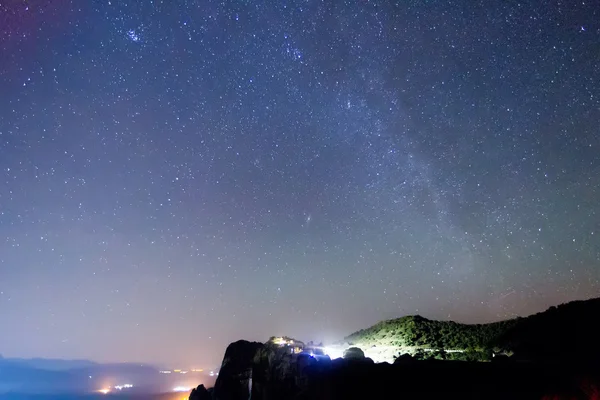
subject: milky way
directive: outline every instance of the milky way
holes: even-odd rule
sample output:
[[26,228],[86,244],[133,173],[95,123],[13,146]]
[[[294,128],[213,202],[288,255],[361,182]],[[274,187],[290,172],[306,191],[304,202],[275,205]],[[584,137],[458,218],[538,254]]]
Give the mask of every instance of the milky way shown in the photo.
[[57,1],[43,4],[10,2],[0,5],[0,352],[6,356],[84,358],[106,361],[140,361],[187,367],[218,364],[228,342],[241,338],[265,341],[270,335],[285,334],[307,340],[333,340],[385,318],[414,314],[466,322],[490,321],[542,311],[546,306],[600,294],[600,2],[545,2],[401,1],[395,5],[365,1],[264,2],[260,1]]

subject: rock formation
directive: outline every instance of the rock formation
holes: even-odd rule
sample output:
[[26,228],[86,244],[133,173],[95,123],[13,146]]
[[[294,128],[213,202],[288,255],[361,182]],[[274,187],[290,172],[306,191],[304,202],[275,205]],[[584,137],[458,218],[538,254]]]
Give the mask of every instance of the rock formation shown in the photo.
[[229,344],[225,354],[214,389],[214,395],[217,400],[231,400],[248,399],[250,395],[251,390],[254,359],[257,352],[265,346],[261,343],[242,340]]
[[343,356],[344,359],[362,359],[366,358],[364,353],[360,348],[356,347],[350,347],[344,351]]
[[190,393],[189,400],[212,400],[212,390],[208,389],[206,389],[204,385],[201,384]]
[[201,385],[191,393],[189,400],[330,400],[408,398],[430,399],[449,398],[459,398],[512,399],[516,400],[541,399],[546,393],[561,393],[551,399],[593,399],[585,394],[568,397],[561,397],[563,393],[574,393],[579,389],[573,386],[579,376],[590,376],[586,389],[595,390],[600,379],[597,373],[582,375],[586,370],[575,371],[571,365],[509,362],[491,363],[433,360],[420,361],[409,356],[400,356],[394,364],[382,363],[377,364],[356,350],[347,351],[344,358],[330,360],[328,356],[311,353],[309,349],[296,353],[294,347],[284,344],[277,345],[270,341],[264,344],[244,341],[238,341],[228,346],[213,394]]

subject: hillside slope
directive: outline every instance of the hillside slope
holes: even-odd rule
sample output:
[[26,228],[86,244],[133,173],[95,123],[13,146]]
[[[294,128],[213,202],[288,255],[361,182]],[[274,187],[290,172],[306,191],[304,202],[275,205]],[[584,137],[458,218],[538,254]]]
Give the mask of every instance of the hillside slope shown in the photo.
[[407,353],[422,358],[434,358],[473,360],[490,360],[494,353],[516,353],[518,357],[527,359],[558,358],[590,358],[599,353],[594,338],[595,317],[600,316],[600,298],[583,301],[575,301],[551,308],[546,311],[527,317],[486,324],[463,324],[450,321],[435,321],[418,316],[409,316],[380,322],[368,328],[354,333],[345,338],[346,343],[360,348],[370,357],[377,361],[393,361],[394,357]]
[[517,355],[525,359],[547,360],[553,359],[587,361],[600,360],[600,346],[598,342],[598,319],[600,315],[600,297],[583,301],[575,301],[551,307],[543,312],[519,319],[517,324],[502,335],[497,341],[497,345],[503,348],[511,349]]

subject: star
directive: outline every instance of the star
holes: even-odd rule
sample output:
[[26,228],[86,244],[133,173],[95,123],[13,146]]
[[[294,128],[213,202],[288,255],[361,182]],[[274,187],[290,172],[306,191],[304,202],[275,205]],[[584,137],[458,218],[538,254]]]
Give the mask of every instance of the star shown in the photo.
[[138,42],[142,39],[141,38],[137,32],[135,30],[131,29],[127,31],[127,37],[133,42]]
[[506,2],[488,3],[483,13],[470,3],[426,2],[290,2],[273,8],[252,2],[212,2],[203,7],[192,1],[175,0],[168,2],[49,2],[43,7],[6,1],[2,12],[11,16],[2,27],[0,73],[0,312],[2,319],[0,351],[4,356],[85,359],[113,362],[218,366],[228,343],[240,339],[263,340],[280,333],[306,340],[335,341],[381,320],[417,313],[428,318],[478,323],[531,314],[563,302],[599,294],[600,246],[597,223],[600,214],[598,138],[600,72],[590,55],[599,54],[594,3],[569,2],[569,12],[548,5],[542,18],[533,4]]

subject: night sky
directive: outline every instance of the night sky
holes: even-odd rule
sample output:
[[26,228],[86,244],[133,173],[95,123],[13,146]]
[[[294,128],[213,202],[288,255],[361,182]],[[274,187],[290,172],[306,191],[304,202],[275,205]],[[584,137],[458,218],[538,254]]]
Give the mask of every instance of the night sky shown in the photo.
[[82,358],[104,361],[139,361],[186,367],[219,365],[227,343],[242,338],[264,341],[271,335],[285,334],[305,340],[334,340],[380,320],[411,314],[468,322],[485,322],[538,312],[553,304],[600,295],[600,1],[497,1],[493,2],[424,0],[390,2],[354,1],[120,1],[4,1],[0,2],[0,351],[4,356]]

